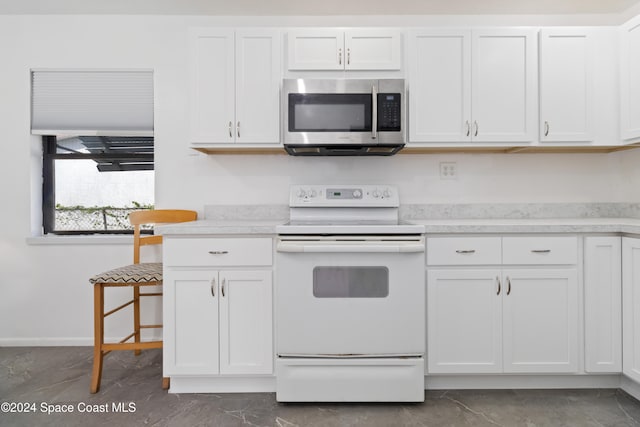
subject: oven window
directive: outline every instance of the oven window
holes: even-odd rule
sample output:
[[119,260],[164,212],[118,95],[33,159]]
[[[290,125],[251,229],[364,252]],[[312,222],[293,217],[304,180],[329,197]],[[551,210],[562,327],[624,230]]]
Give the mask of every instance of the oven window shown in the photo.
[[371,131],[372,98],[370,94],[289,94],[289,132],[367,132]]
[[384,298],[388,296],[389,292],[389,272],[387,267],[373,266],[318,266],[313,269],[313,295],[318,298]]

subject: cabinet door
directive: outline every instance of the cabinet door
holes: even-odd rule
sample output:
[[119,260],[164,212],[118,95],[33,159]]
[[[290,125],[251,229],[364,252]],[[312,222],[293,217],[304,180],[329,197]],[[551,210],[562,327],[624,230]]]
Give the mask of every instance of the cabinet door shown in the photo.
[[502,296],[504,289],[499,280],[500,271],[495,269],[491,270],[428,270],[427,275],[427,335],[428,373],[495,373],[502,372],[502,350],[501,346],[502,324]]
[[577,353],[578,333],[577,329],[578,301],[577,273],[575,269],[516,269],[504,270],[503,274],[506,291],[503,298],[503,329],[504,373],[572,373],[577,371]]
[[622,26],[621,31],[621,49],[620,53],[621,63],[621,135],[623,139],[631,139],[640,138],[640,55],[637,54],[640,52],[640,16],[631,20]]
[[268,30],[245,30],[236,32],[236,109],[234,131],[237,143],[279,143],[280,106],[279,102],[280,82],[280,39],[278,31]]
[[640,239],[623,237],[622,240],[623,264],[623,275],[622,279],[623,287],[623,373],[635,381],[640,382]]
[[409,85],[410,106],[409,113],[409,142],[452,142],[471,141],[471,72],[470,59],[471,31],[437,30],[412,33],[409,43]]
[[288,32],[288,68],[291,70],[340,70],[344,69],[345,60],[344,45],[344,34],[342,30],[326,29],[307,29],[303,30],[296,30]]
[[218,354],[218,300],[219,296],[218,275],[215,271],[177,271],[169,269],[165,272],[163,284],[163,322],[164,326],[163,335],[163,367],[165,376],[178,375],[214,375],[219,373]]
[[541,141],[593,141],[592,129],[594,117],[593,110],[593,88],[592,65],[593,58],[592,41],[593,36],[583,29],[542,29],[540,35],[540,136]]
[[234,88],[235,84],[234,71],[234,35],[232,30],[191,29],[189,38],[190,50],[190,98],[191,142],[196,144],[201,143],[226,143],[234,141],[233,127],[235,122],[234,112],[235,100]]
[[622,372],[622,321],[621,298],[621,238],[616,236],[608,237],[591,237],[585,237],[584,250],[585,347],[585,368],[587,372]]
[[528,30],[480,30],[472,32],[472,112],[473,124],[471,133],[474,141],[483,142],[530,142],[536,139],[537,95],[536,32]]
[[269,374],[273,373],[272,314],[272,286],[271,271],[220,271],[220,373],[225,374]]
[[345,69],[350,70],[399,70],[401,67],[401,47],[400,32],[395,30],[387,30],[365,29],[363,30],[350,30],[346,31],[344,36],[345,42]]

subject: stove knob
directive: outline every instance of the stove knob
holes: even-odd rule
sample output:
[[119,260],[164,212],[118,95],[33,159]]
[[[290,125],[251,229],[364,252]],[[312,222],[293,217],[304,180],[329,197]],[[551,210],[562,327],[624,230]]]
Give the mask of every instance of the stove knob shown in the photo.
[[312,188],[308,194],[309,197],[312,198],[316,197],[317,193],[315,189],[314,191]]
[[380,193],[378,189],[375,189],[372,193],[372,194],[374,198],[378,198],[380,197]]
[[305,198],[307,196],[307,192],[304,189],[300,188],[297,193],[297,197],[300,198]]
[[389,189],[385,189],[383,193],[383,195],[386,199],[387,198],[391,197],[391,193]]
[[356,190],[353,191],[353,197],[357,199],[361,198],[362,196],[362,195],[361,191],[356,189]]

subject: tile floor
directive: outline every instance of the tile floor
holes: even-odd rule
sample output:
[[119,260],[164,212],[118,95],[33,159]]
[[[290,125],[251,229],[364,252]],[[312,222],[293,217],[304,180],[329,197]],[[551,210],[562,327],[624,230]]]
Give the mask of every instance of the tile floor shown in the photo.
[[[148,351],[136,358],[129,352],[113,353],[106,357],[101,390],[96,396],[88,393],[93,351],[87,347],[49,347],[44,348],[0,348],[0,403],[36,403],[36,413],[0,413],[0,426],[96,426],[103,425],[126,426],[133,425],[162,426],[269,426],[282,427],[305,426],[365,426],[369,427],[410,426],[640,426],[640,403],[620,390],[539,390],[427,391],[425,404],[278,404],[274,394],[169,394],[161,389],[161,351]],[[60,410],[69,404],[74,413],[46,413],[46,409]],[[120,405],[129,412],[114,412],[113,405]],[[92,408],[103,410],[108,407],[109,412],[86,412]]]

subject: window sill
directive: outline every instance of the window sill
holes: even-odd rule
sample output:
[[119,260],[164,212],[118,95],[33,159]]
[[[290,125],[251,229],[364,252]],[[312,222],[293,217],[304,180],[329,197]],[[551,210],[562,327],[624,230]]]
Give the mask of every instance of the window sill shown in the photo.
[[35,246],[42,245],[133,245],[133,235],[67,235],[63,236],[55,235],[45,235],[43,236],[26,237],[27,244]]

